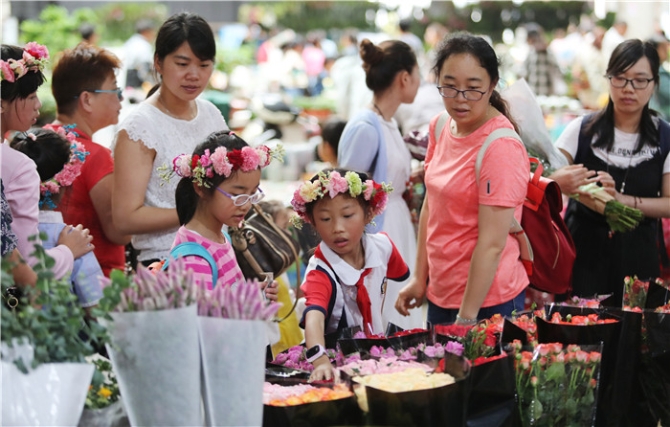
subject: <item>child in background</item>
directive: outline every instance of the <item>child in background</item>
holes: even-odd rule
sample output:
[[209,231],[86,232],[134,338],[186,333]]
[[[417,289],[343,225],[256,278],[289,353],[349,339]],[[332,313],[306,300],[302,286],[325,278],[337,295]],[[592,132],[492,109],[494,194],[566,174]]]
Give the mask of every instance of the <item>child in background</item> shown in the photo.
[[[205,141],[197,146],[192,155],[184,154],[176,157],[173,162],[173,171],[181,177],[175,192],[177,214],[181,225],[174,240],[173,247],[185,242],[195,242],[203,246],[213,257],[218,268],[218,279],[214,285],[210,263],[199,255],[184,255],[186,268],[193,270],[196,279],[207,289],[211,290],[215,286],[227,286],[246,280],[237,262],[231,242],[226,238],[222,230],[224,225],[237,226],[242,222],[253,204],[259,203],[264,196],[260,186],[261,169],[269,165],[272,159],[282,155],[278,150],[272,150],[266,146],[253,148],[231,131],[218,131],[209,135]],[[276,301],[276,283],[270,283],[265,289],[266,297]]]
[[[27,133],[20,133],[15,136],[11,143],[12,148],[24,153],[35,162],[40,179],[39,224],[37,229],[47,237],[41,242],[46,250],[56,246],[60,234],[66,225],[60,212],[54,210],[57,206],[61,196],[79,174],[87,153],[83,150],[83,146],[75,140],[75,135],[62,128],[55,132],[49,124],[42,128],[34,129]],[[74,264],[70,279],[72,286],[71,290],[78,298],[81,305],[88,313],[91,307],[95,306],[103,295],[99,279],[104,276],[100,266],[93,252],[89,252],[74,259]]]
[[339,143],[342,133],[346,125],[346,121],[336,117],[332,117],[321,125],[321,133],[322,141],[317,148],[317,153],[318,157],[322,162],[329,163],[330,167],[336,167],[338,163],[337,158]]
[[359,325],[366,334],[384,334],[382,316],[387,280],[401,281],[409,277],[409,268],[386,233],[365,234],[365,227],[385,208],[391,188],[384,184],[374,183],[366,174],[340,169],[326,169],[304,183],[294,194],[292,205],[301,219],[313,225],[322,240],[311,259],[301,288],[306,298],[306,306],[301,322],[305,329],[308,360],[315,365],[310,380],[332,379],[335,373],[324,351],[327,336],[337,338],[342,329]]

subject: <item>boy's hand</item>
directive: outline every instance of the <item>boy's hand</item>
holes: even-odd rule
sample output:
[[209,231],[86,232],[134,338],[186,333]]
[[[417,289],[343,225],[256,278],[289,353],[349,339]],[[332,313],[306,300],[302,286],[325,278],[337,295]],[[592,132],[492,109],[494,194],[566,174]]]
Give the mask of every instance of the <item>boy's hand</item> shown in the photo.
[[310,376],[309,381],[310,382],[325,380],[328,381],[335,379],[335,370],[326,355],[323,355],[313,362],[314,368]]

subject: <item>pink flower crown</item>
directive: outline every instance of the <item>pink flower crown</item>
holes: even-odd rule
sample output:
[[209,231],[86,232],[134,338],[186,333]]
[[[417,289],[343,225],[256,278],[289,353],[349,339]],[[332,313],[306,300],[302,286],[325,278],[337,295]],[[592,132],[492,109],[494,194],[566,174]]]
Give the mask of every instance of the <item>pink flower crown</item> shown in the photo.
[[25,75],[30,71],[42,71],[48,62],[49,53],[46,47],[35,42],[29,42],[24,48],[22,59],[16,60],[17,59],[0,60],[0,81],[5,81],[14,82]]
[[[81,173],[81,168],[86,158],[90,153],[85,150],[83,145],[76,140],[76,133],[70,130],[75,126],[67,126],[55,128],[51,125],[45,125],[44,129],[52,130],[69,141],[71,143],[70,148],[71,152],[69,162],[52,178],[40,183],[40,192],[43,197],[40,201],[39,208],[46,204],[50,209],[55,209],[56,205],[51,198],[51,195],[59,193],[61,188],[71,186],[74,181]],[[35,141],[35,135],[29,132],[28,136]]]
[[208,149],[201,155],[182,154],[174,158],[172,170],[165,177],[168,181],[173,172],[182,177],[190,178],[200,186],[209,188],[210,184],[205,180],[213,178],[215,174],[220,176],[229,177],[234,170],[239,170],[246,172],[264,168],[270,164],[273,159],[283,161],[284,153],[283,146],[279,144],[273,149],[264,145],[255,148],[248,146],[238,150],[228,150],[224,147],[217,147],[213,153]]
[[[295,191],[291,204],[301,220],[309,223],[310,220],[307,215],[306,205],[327,196],[333,198],[340,194],[348,193],[352,197],[357,197],[362,195],[365,200],[369,202],[374,216],[381,214],[384,210],[388,201],[388,195],[393,189],[389,184],[383,183],[379,184],[370,179],[363,182],[357,172],[350,171],[346,172],[344,177],[337,171],[323,172],[318,172],[317,179],[313,181],[306,181]],[[293,224],[299,226],[299,222]]]

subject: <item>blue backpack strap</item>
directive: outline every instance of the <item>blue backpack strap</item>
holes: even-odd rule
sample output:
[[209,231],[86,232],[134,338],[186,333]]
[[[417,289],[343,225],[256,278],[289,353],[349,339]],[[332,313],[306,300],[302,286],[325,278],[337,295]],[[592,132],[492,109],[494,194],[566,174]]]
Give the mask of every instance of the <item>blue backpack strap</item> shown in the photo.
[[197,242],[183,242],[174,247],[170,252],[169,256],[165,261],[162,267],[162,270],[166,270],[168,266],[170,258],[176,259],[180,257],[189,256],[198,256],[206,260],[209,264],[212,271],[212,286],[215,287],[218,279],[218,268],[216,262],[210,252]]

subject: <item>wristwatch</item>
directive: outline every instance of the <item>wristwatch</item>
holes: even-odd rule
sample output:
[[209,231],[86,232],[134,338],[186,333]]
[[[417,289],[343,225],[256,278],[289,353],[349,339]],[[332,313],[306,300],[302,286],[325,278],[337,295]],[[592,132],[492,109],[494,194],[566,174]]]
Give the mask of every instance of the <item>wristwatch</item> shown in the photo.
[[306,350],[306,360],[311,363],[313,362],[321,356],[325,354],[326,354],[325,348],[320,344],[318,344]]

